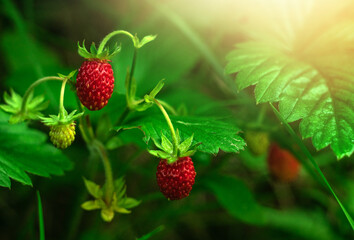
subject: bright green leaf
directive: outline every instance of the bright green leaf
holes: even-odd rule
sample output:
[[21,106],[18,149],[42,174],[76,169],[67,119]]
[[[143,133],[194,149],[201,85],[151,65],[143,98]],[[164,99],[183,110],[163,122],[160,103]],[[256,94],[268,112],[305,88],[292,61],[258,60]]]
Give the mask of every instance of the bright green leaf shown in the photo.
[[[353,99],[354,91],[354,60],[351,50],[354,43],[354,36],[353,31],[354,21],[335,21],[325,20],[331,25],[326,25],[323,29],[313,21],[312,15],[317,13],[315,5],[307,15],[301,15],[303,25],[299,27],[291,24],[290,15],[287,15],[282,23],[289,23],[288,27],[293,34],[292,36],[272,34],[266,36],[259,34],[258,40],[237,44],[236,49],[228,55],[229,64],[225,67],[227,73],[237,73],[235,83],[240,90],[255,84],[255,95],[257,102],[279,102],[279,109],[281,114],[289,123],[301,119],[300,128],[301,133],[304,138],[311,137],[314,147],[319,150],[330,145],[339,159],[351,155],[354,151],[354,103]],[[284,4],[284,11],[288,11],[292,8],[292,4]],[[341,14],[338,12],[330,12],[325,15],[334,16]],[[344,8],[338,8],[334,4],[330,11],[337,11]],[[276,15],[275,9],[268,9]]]
[[47,138],[45,134],[39,131],[29,128],[24,124],[12,125],[8,123],[9,116],[1,111],[0,112],[0,186],[10,187],[10,178],[11,178],[27,185],[33,185],[27,173],[30,173],[45,177],[50,177],[50,175],[62,175],[65,170],[69,170],[72,164],[62,152],[50,144],[45,142]]
[[[198,148],[198,150],[209,153],[215,154],[222,150],[226,152],[238,152],[244,149],[245,143],[243,139],[237,134],[241,131],[232,124],[211,118],[199,117],[176,117],[172,116],[171,119],[175,129],[179,129],[180,134],[182,139],[187,138],[194,134],[194,142],[200,142],[201,144]],[[159,142],[161,133],[171,139],[170,131],[164,117],[159,114],[146,113],[145,115],[141,115],[140,118],[134,118],[134,121],[127,122],[124,127],[125,128],[139,127],[145,134],[144,140],[147,142],[152,138]]]

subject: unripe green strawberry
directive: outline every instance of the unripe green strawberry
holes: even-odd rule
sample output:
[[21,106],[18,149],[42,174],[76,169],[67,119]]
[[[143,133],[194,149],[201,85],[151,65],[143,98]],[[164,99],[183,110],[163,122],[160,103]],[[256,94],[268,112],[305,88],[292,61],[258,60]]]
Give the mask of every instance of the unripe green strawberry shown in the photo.
[[280,181],[285,182],[290,182],[294,181],[297,177],[301,166],[294,155],[287,150],[281,148],[277,145],[276,144],[272,144],[272,145],[269,152],[267,161],[268,163],[268,168],[270,172],[274,177]]
[[49,133],[50,139],[54,145],[58,148],[64,149],[71,145],[75,138],[75,123],[73,122],[69,124],[63,124],[50,126],[50,131]]
[[171,164],[167,163],[166,159],[161,159],[156,171],[157,182],[163,195],[170,200],[178,200],[187,197],[192,189],[192,187],[195,182],[195,178],[196,174],[192,160],[190,157],[181,157],[175,162]]
[[255,131],[246,131],[245,134],[245,139],[248,147],[253,154],[257,156],[265,154],[268,150],[270,144],[269,139],[268,133],[267,132]]

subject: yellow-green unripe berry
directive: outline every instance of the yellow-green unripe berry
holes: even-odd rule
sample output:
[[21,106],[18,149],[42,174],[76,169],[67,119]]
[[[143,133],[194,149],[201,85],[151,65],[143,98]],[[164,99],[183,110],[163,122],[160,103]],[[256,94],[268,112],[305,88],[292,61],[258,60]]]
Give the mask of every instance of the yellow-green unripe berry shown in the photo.
[[55,125],[51,126],[49,134],[51,142],[53,143],[55,147],[59,148],[64,149],[71,145],[75,138],[75,133],[76,135],[75,128],[75,124],[74,122],[69,124]]
[[250,131],[246,131],[245,134],[245,139],[248,147],[253,154],[257,156],[265,154],[268,150],[270,144],[269,137],[267,132]]

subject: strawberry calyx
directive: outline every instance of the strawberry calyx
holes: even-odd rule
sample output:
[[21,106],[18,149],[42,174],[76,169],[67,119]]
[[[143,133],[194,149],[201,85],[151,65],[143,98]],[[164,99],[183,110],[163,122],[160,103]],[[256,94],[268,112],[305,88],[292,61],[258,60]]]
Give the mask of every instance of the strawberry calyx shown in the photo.
[[193,145],[193,141],[194,135],[191,136],[186,139],[182,142],[180,136],[178,129],[177,129],[176,133],[177,139],[177,152],[176,150],[174,154],[174,149],[173,145],[169,140],[164,134],[161,134],[161,143],[160,143],[154,139],[152,139],[155,145],[159,150],[148,150],[148,152],[154,156],[155,156],[162,159],[166,159],[168,164],[171,164],[175,162],[180,158],[192,156],[197,150],[197,147],[202,143],[198,143]]
[[90,49],[91,50],[87,50],[85,46],[85,42],[84,40],[81,47],[79,41],[78,44],[78,51],[79,55],[86,59],[91,60],[99,60],[104,61],[108,60],[121,51],[121,45],[119,45],[116,43],[113,48],[113,49],[110,50],[109,47],[102,48],[104,49],[102,50],[97,50],[95,43],[92,43]]
[[102,219],[106,222],[110,222],[113,220],[115,213],[126,214],[131,213],[131,209],[139,205],[142,202],[131,197],[127,197],[125,181],[123,177],[114,180],[114,191],[113,196],[111,202],[107,202],[104,197],[105,186],[101,187],[101,186],[95,183],[84,178],[84,181],[86,188],[93,199],[82,203],[81,207],[85,210],[89,211],[94,210],[101,210],[101,215]]
[[49,117],[40,117],[40,118],[44,124],[48,126],[63,125],[67,125],[72,123],[78,118],[80,117],[85,113],[83,112],[75,114],[78,111],[76,110],[72,111],[69,115],[65,109],[64,109],[63,113],[59,113],[58,115],[49,115]]

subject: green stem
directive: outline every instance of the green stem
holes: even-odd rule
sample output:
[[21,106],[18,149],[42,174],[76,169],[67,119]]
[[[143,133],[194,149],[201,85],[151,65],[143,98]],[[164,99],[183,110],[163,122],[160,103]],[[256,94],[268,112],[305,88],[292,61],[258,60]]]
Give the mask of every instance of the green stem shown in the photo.
[[135,105],[134,101],[135,99],[135,93],[133,96],[132,87],[132,81],[135,69],[137,54],[137,50],[139,49],[135,46],[132,62],[131,67],[131,69],[129,73],[129,77],[127,79],[126,87],[127,85],[126,94],[126,98],[129,108],[133,109]]
[[332,188],[324,175],[316,162],[302,141],[297,135],[292,128],[285,120],[280,114],[276,108],[270,103],[270,105],[275,113],[279,120],[283,123],[287,130],[297,143],[300,148],[307,157],[311,162],[323,181],[323,182],[332,194],[338,203],[346,217],[350,224],[353,230],[354,230],[354,223],[352,218],[349,214],[346,209],[341,202]]
[[266,112],[266,104],[263,104],[261,107],[260,113],[259,113],[257,121],[257,126],[261,126],[264,120],[264,119]]
[[104,147],[99,141],[95,140],[93,144],[95,145],[98,152],[102,160],[104,166],[106,181],[105,185],[106,189],[105,190],[105,195],[106,201],[109,205],[111,203],[114,192],[114,188],[113,175],[112,169],[108,155],[105,148]]
[[59,118],[62,119],[65,117],[66,113],[66,111],[64,107],[64,99],[65,87],[68,79],[66,79],[68,78],[64,79],[62,83],[60,95],[59,112]]
[[164,108],[157,99],[154,99],[154,101],[158,107],[159,107],[165,118],[167,122],[171,132],[173,147],[173,155],[176,156],[177,156],[178,142],[175,130],[174,129],[173,125],[169,116]]
[[176,116],[177,114],[176,110],[169,104],[167,102],[160,100],[158,100],[162,106],[163,106],[174,115]]
[[133,42],[135,48],[137,48],[139,43],[138,39],[135,37],[130,33],[126,31],[122,30],[116,30],[118,31],[114,31],[105,36],[101,43],[100,44],[98,49],[97,52],[99,55],[102,52],[105,46],[110,39],[111,38],[116,35],[121,34],[125,35],[129,37],[130,37]]
[[47,76],[49,77],[44,77],[39,79],[30,85],[30,86],[25,93],[23,97],[21,108],[21,112],[25,112],[24,111],[26,107],[27,101],[30,94],[35,87],[44,82],[52,80],[64,81],[64,78],[53,76]]

